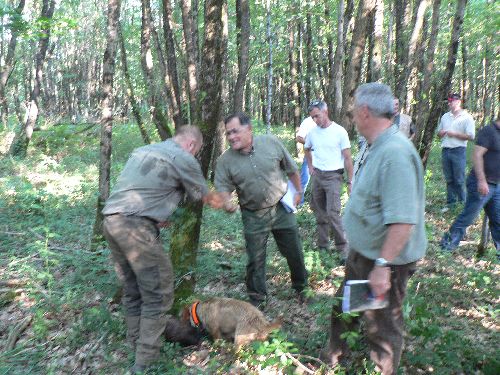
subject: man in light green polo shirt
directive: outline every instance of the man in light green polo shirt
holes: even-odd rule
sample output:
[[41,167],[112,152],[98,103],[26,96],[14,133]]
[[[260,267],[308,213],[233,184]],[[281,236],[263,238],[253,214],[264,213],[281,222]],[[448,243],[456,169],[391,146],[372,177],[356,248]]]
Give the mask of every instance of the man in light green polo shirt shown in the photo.
[[[350,198],[345,208],[343,221],[350,247],[343,285],[348,280],[368,280],[374,296],[388,295],[389,305],[384,309],[364,311],[363,316],[366,323],[366,336],[370,349],[370,357],[383,374],[396,374],[403,346],[403,327],[402,306],[408,280],[415,270],[416,262],[425,255],[427,242],[425,234],[424,219],[425,194],[422,162],[413,145],[395,126],[391,126],[393,110],[393,97],[389,87],[379,83],[369,83],[360,86],[355,93],[353,116],[358,132],[367,139],[368,149],[356,172]],[[334,364],[349,351],[342,334],[352,329],[357,319],[353,319],[349,325],[341,319],[341,306],[333,306],[329,343],[320,355],[327,363]],[[341,298],[343,291],[342,286],[335,295]]]
[[228,116],[225,121],[226,137],[230,146],[217,160],[215,183],[216,190],[226,199],[225,210],[234,212],[235,208],[231,203],[231,193],[236,190],[241,210],[248,260],[247,264],[246,287],[251,303],[257,306],[265,303],[267,297],[266,278],[266,246],[269,233],[273,234],[280,252],[286,259],[290,269],[292,285],[302,301],[304,297],[302,293],[307,283],[307,272],[304,265],[302,246],[298,233],[296,219],[294,213],[288,212],[280,202],[287,190],[286,174],[296,189],[294,204],[297,205],[300,201],[302,194],[297,165],[283,145],[274,135],[253,135],[250,119],[243,113]]

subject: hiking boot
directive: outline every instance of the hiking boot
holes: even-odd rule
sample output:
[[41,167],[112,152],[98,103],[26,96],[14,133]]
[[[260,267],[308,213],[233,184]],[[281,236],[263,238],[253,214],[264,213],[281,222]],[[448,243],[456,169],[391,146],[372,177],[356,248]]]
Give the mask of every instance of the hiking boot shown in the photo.
[[167,320],[166,316],[155,319],[142,317],[140,324],[140,336],[137,341],[135,361],[134,367],[139,370],[147,368],[148,366],[159,358],[160,350]]

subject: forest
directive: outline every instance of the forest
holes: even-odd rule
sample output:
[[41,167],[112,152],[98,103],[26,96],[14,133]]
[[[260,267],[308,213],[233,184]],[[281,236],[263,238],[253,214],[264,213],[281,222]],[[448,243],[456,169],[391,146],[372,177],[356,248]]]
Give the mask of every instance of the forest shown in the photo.
[[[125,327],[120,302],[121,290],[102,231],[102,208],[133,149],[170,138],[185,123],[199,126],[205,142],[198,157],[204,177],[213,184],[215,161],[227,147],[223,118],[231,113],[245,111],[251,118],[255,134],[276,134],[300,165],[304,151],[294,136],[312,100],[323,99],[328,104],[330,118],[347,129],[355,158],[358,138],[352,114],[354,90],[363,82],[387,83],[400,102],[401,112],[410,115],[415,126],[414,144],[425,166],[427,254],[410,280],[404,305],[405,343],[399,374],[500,374],[498,305],[500,265],[484,220],[477,219],[454,254],[439,251],[439,240],[461,210],[441,211],[446,204],[446,185],[441,167],[441,152],[436,133],[440,117],[447,111],[448,93],[460,93],[463,107],[474,117],[476,131],[489,124],[500,112],[500,3],[495,0],[180,0],[92,0],[0,0],[0,374],[124,374],[133,362],[133,355],[125,344]],[[269,319],[284,315],[282,329],[236,353],[228,342],[206,340],[195,348],[165,342],[159,363],[148,374],[376,374],[375,367],[366,357],[367,347],[360,332],[350,331],[346,339],[357,354],[350,367],[330,368],[318,359],[319,350],[326,344],[332,300],[345,272],[338,254],[317,251],[314,240],[316,225],[308,200],[296,213],[313,300],[309,305],[293,305],[287,268],[273,241],[269,241],[267,279],[271,299],[263,312]],[[175,270],[175,301],[172,313],[194,300],[215,296],[245,299],[245,244],[240,213],[231,214],[187,202],[176,211],[172,225],[160,234]],[[466,163],[470,169],[473,142],[469,142]],[[342,204],[349,199],[344,190]]]

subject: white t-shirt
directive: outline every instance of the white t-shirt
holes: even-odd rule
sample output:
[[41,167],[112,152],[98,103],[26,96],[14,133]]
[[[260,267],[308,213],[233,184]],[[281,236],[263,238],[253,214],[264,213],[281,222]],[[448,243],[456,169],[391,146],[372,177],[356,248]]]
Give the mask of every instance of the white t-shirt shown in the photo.
[[[445,113],[441,118],[437,131],[438,132],[442,130],[449,131],[453,131],[463,133],[473,137],[474,139],[475,133],[475,123],[473,118],[467,111],[463,110],[455,117],[451,112]],[[461,140],[455,137],[443,136],[441,143],[441,148],[446,148],[467,147],[467,140]]]
[[305,140],[307,135],[311,130],[312,129],[317,127],[317,125],[312,118],[312,117],[309,116],[302,121],[296,135],[301,137]]
[[326,128],[317,127],[312,129],[307,136],[305,146],[306,149],[311,149],[312,155],[312,161],[313,167],[323,171],[331,171],[344,168],[344,158],[342,152],[345,149],[350,148],[350,143],[347,131],[341,126],[332,121],[331,125]]

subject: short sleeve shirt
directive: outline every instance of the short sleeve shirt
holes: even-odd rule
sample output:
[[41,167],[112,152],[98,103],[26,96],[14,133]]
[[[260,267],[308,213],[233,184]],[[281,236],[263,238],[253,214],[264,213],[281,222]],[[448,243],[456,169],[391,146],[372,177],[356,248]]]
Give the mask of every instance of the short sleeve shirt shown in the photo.
[[158,221],[165,221],[177,207],[185,193],[193,200],[199,200],[209,192],[199,164],[193,155],[183,150],[172,138],[160,143],[144,146],[134,150],[121,173],[108,200],[102,212],[106,215],[118,213],[129,215],[145,216]]
[[323,171],[331,171],[344,168],[344,158],[342,152],[345,149],[350,148],[350,143],[347,131],[341,126],[332,121],[331,125],[326,128],[317,127],[311,130],[306,138],[305,149],[310,149],[312,153],[312,161],[313,167]]
[[301,137],[305,139],[307,135],[312,129],[317,127],[317,125],[311,117],[309,116],[302,121],[296,135]]
[[[475,123],[473,118],[467,111],[463,110],[456,116],[455,116],[450,112],[445,113],[441,118],[439,125],[437,130],[438,132],[442,130],[449,131],[449,130],[466,134],[474,138],[475,134]],[[441,142],[441,146],[444,148],[467,147],[467,141],[465,140],[458,139],[454,137],[444,136]]]
[[493,123],[492,124],[483,128],[478,132],[476,140],[476,145],[486,148],[487,150],[483,157],[484,165],[484,170],[487,182],[494,184],[500,184],[500,128]]
[[297,165],[282,143],[274,135],[258,135],[253,137],[253,144],[252,151],[247,154],[231,149],[226,150],[217,161],[215,176],[215,186],[217,191],[224,192],[237,192],[240,207],[254,211],[276,205],[286,192],[287,188],[287,180],[285,175],[297,172]]
[[369,259],[374,259],[378,258],[387,233],[388,225],[399,223],[414,225],[411,235],[409,240],[399,255],[392,263],[399,265],[413,262],[425,256],[427,242],[424,223],[425,196],[423,170],[421,160],[412,143],[398,130],[396,126],[392,126],[379,135],[371,146],[357,172],[351,194],[344,211],[343,222],[347,237],[351,248]]

